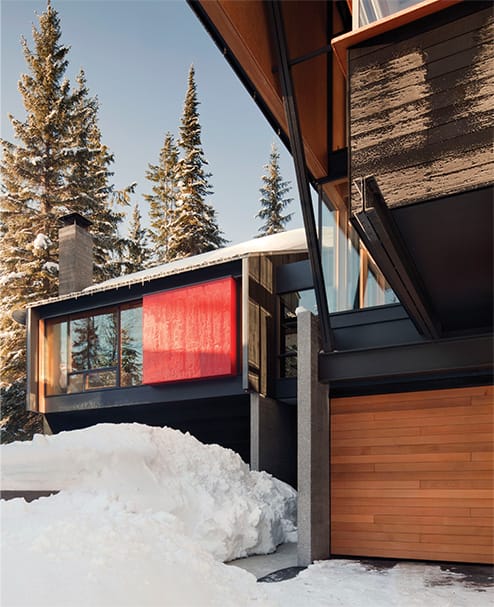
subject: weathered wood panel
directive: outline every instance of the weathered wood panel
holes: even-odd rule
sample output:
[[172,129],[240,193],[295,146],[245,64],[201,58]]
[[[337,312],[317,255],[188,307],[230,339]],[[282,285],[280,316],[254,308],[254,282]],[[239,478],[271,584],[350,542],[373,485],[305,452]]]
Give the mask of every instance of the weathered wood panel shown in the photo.
[[[373,174],[389,207],[400,206],[492,184],[494,180],[494,159],[492,117],[494,102],[494,18],[491,7],[484,3],[464,3],[442,11],[439,15],[408,26],[349,51],[351,180]],[[351,195],[353,212],[361,211],[360,195],[353,185]]]
[[307,258],[307,253],[293,253],[268,256],[262,255],[249,257],[248,262],[248,360],[248,378],[249,388],[266,396],[272,395],[273,391],[274,380],[277,375],[276,370],[278,351],[276,324],[277,310],[277,301],[275,281],[275,270],[277,266],[302,260]]
[[331,550],[333,554],[489,563],[493,562],[494,548],[494,390],[492,386],[336,399],[331,400]]

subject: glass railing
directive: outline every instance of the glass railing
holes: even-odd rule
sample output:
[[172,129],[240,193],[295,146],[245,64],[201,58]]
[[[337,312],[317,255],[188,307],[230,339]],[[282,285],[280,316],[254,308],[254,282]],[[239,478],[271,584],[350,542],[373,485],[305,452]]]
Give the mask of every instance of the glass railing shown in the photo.
[[354,23],[354,28],[363,26],[375,22],[423,1],[424,0],[359,0],[356,2],[354,1]]

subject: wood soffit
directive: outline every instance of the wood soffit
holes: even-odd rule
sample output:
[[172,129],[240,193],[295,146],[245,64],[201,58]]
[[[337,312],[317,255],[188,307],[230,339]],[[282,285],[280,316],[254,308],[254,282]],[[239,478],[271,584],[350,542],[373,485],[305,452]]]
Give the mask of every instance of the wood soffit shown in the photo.
[[[224,55],[231,52],[255,90],[250,91],[255,100],[257,95],[261,98],[286,136],[289,132],[277,72],[276,55],[271,38],[266,8],[261,0],[200,0],[199,5],[225,44]],[[321,53],[291,67],[306,158],[307,168],[314,180],[324,179],[328,174],[328,145],[327,136],[329,115],[328,106],[328,80],[327,53]],[[289,2],[283,4],[286,35],[291,60],[306,56],[327,46],[329,42],[326,30],[328,3],[317,1]],[[341,184],[328,183],[323,186],[336,206],[345,207],[346,183],[343,194]]]

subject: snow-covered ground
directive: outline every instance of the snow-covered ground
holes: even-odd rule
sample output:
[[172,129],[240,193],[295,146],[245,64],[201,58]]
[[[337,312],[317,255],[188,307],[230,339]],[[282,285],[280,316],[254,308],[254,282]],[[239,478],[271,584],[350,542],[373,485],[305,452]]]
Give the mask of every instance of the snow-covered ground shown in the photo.
[[374,571],[357,562],[338,560],[317,563],[288,582],[257,584],[254,576],[240,569],[222,563],[248,554],[271,553],[279,543],[294,540],[295,490],[265,473],[251,472],[235,453],[218,447],[202,445],[192,437],[170,429],[153,428],[137,424],[103,425],[50,437],[36,436],[34,441],[1,446],[2,486],[6,489],[61,489],[61,493],[29,503],[21,499],[2,501],[1,584],[1,607],[19,606],[28,607],[145,607],[149,606],[186,607],[298,607],[367,606],[491,607],[493,595],[462,586],[452,573],[445,576],[438,568],[406,563],[385,571]]

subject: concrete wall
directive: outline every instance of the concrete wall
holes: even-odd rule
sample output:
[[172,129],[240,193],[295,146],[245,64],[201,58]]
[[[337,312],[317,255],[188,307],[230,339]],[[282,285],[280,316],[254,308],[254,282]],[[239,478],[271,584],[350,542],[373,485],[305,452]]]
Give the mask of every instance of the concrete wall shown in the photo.
[[251,469],[256,470],[264,470],[295,487],[297,483],[297,466],[296,462],[297,448],[297,425],[296,406],[288,405],[263,396],[257,393],[251,393],[250,397],[251,417]]

